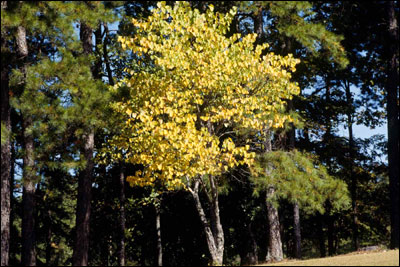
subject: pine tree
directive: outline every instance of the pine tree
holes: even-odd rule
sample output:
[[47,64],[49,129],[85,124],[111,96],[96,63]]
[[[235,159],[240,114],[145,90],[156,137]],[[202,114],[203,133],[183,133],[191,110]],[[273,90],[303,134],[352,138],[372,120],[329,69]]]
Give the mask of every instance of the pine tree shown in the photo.
[[[10,115],[11,111],[9,100],[10,89],[9,88],[9,71],[10,73],[9,65],[5,62],[9,62],[9,52],[7,46],[7,41],[5,37],[7,31],[2,22],[1,33],[1,266],[8,266],[9,259],[10,225],[10,186],[11,174],[10,176],[11,168],[11,144],[10,140],[11,126],[11,119]],[[7,8],[7,1],[1,1],[1,9],[2,15]]]
[[387,2],[386,4],[388,36],[387,48],[387,56],[388,60],[387,69],[387,79],[386,83],[387,99],[388,140],[388,155],[390,187],[391,211],[391,248],[399,248],[399,226],[399,172],[400,166],[399,125],[400,122],[399,117],[399,73],[398,69],[399,65],[399,32],[398,34],[399,28],[395,8],[395,2]]

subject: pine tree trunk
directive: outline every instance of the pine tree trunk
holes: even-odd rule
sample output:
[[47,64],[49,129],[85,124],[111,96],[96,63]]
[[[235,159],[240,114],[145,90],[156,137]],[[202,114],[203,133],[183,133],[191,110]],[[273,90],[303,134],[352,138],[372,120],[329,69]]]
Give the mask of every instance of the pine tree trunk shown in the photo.
[[[35,184],[34,161],[34,140],[30,129],[33,124],[32,118],[26,114],[22,114],[23,126],[23,139],[25,152],[23,158],[23,205],[22,228],[22,264],[26,266],[31,266],[36,265],[35,236],[35,220],[34,216],[35,204]],[[26,37],[26,29],[22,26],[18,26],[17,31],[17,36],[16,40],[17,46],[17,54],[22,63],[21,68],[21,72],[24,77],[24,84],[26,77],[27,65],[26,60],[28,56],[28,49]]]
[[[266,200],[267,214],[269,229],[269,240],[266,258],[266,261],[281,261],[283,258],[283,251],[281,238],[280,231],[280,225],[278,211],[273,205],[269,199],[272,199],[275,193],[275,189],[271,184],[266,193]],[[264,129],[265,133],[264,148],[265,153],[272,151],[272,147],[270,133],[269,129]]]
[[199,196],[199,188],[200,178],[195,180],[193,188],[190,191],[193,197],[203,228],[205,234],[208,247],[212,260],[212,265],[216,265],[220,266],[223,262],[224,240],[224,236],[221,223],[220,224],[218,198],[217,189],[214,182],[214,178],[210,176],[210,180],[212,196],[210,200],[210,205],[212,216],[210,216],[210,224],[204,212]]
[[354,156],[353,149],[354,151],[353,128],[353,123],[352,112],[351,112],[353,104],[352,98],[350,90],[350,84],[347,82],[345,82],[346,98],[348,108],[347,117],[347,123],[349,134],[349,151],[348,153],[349,157],[348,162],[349,160],[349,166],[351,186],[352,208],[352,219],[353,241],[353,247],[356,252],[359,248],[358,232],[357,203],[357,178],[354,174],[353,168]]
[[156,224],[157,242],[157,266],[162,266],[162,248],[161,229],[161,201],[160,199],[158,204],[157,202],[155,206],[156,216]]
[[398,22],[395,13],[395,1],[387,1],[386,4],[388,24],[388,40],[386,41],[388,58],[386,87],[387,93],[387,108],[388,130],[388,152],[389,174],[389,185],[391,209],[391,237],[390,248],[399,248],[399,167],[400,163],[399,136],[399,103],[398,105],[399,97],[398,61],[399,49]]
[[252,222],[250,222],[247,226],[246,228],[247,232],[245,243],[246,244],[244,249],[245,249],[244,253],[242,253],[241,257],[241,261],[240,265],[255,265],[258,263],[257,246],[256,240],[252,230]]
[[[11,197],[10,184],[11,158],[11,142],[8,134],[7,135],[5,141],[1,143],[1,266],[8,266],[10,241],[10,215],[11,211],[10,206],[10,195]],[[11,132],[11,121],[10,112],[11,112],[9,100],[9,70],[2,52],[1,59],[1,125],[4,126],[9,134]],[[2,50],[7,44],[2,32],[1,43]],[[2,0],[1,5],[2,10],[6,8],[7,2]]]
[[294,252],[295,258],[299,259],[302,257],[301,248],[301,234],[300,217],[300,213],[298,204],[296,201],[293,206],[293,211],[294,217],[293,215],[294,223],[294,229],[295,243]]
[[51,226],[51,215],[49,209],[47,212],[47,224],[48,230],[47,228],[46,245],[46,266],[52,266],[51,261],[51,249],[52,251],[51,242],[52,233]]
[[317,217],[317,230],[319,246],[320,253],[320,257],[325,257],[326,255],[325,239],[323,227],[323,218],[324,218],[322,214],[318,214]]
[[103,47],[103,54],[104,62],[106,66],[106,68],[108,80],[109,85],[113,86],[115,84],[114,81],[109,59],[108,54],[107,48],[109,40],[109,32],[107,23],[104,23],[104,29],[105,35]]
[[256,42],[256,44],[260,44],[264,41],[263,22],[263,8],[261,7],[259,7],[256,14],[253,19],[254,23],[254,31],[257,35]]
[[120,196],[119,194],[120,202],[120,225],[119,223],[120,230],[119,228],[120,236],[118,250],[118,260],[119,266],[125,266],[125,224],[126,220],[125,213],[125,179],[124,168],[125,167],[121,166],[120,177],[119,181],[120,185]]
[[92,185],[91,182],[93,166],[94,135],[93,131],[86,136],[85,141],[84,155],[86,160],[86,165],[85,169],[83,173],[79,175],[78,188],[78,195],[76,215],[76,237],[74,250],[73,257],[73,266],[88,266],[89,237],[90,227],[91,201],[91,189]]
[[[79,175],[78,188],[78,195],[76,215],[76,236],[73,257],[73,266],[88,266],[89,239],[91,206],[91,195],[93,164],[94,140],[94,129],[89,129],[84,139],[84,147],[83,152],[86,163],[85,171]],[[92,39],[93,30],[86,24],[83,21],[80,26],[80,38],[82,43],[84,54],[89,55],[93,52],[92,49],[93,44]],[[97,77],[100,71],[92,67],[92,73],[93,77]]]
[[334,218],[333,220],[332,216],[326,216],[328,217],[327,224],[328,245],[328,254],[329,256],[333,256],[335,254],[334,243],[335,238],[334,233]]
[[275,191],[274,187],[271,186],[267,191],[267,198],[266,203],[267,209],[267,213],[269,225],[269,244],[266,259],[266,261],[273,261],[275,262],[283,260],[283,254],[281,238],[280,233],[280,225],[278,212],[277,208],[273,206],[273,204],[268,200],[274,197]]

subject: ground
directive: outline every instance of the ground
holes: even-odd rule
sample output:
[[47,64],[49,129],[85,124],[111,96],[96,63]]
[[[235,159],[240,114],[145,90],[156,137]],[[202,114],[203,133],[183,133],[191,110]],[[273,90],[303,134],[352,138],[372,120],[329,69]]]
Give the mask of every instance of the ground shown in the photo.
[[282,262],[278,263],[270,264],[262,264],[259,266],[399,266],[399,249],[395,250],[366,251],[355,252],[343,255],[331,257],[322,258],[306,260],[286,260]]

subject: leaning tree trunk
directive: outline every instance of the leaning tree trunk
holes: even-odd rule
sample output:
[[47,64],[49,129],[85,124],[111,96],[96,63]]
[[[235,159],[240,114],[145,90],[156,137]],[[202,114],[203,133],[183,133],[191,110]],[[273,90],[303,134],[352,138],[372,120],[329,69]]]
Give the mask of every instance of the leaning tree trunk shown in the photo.
[[[2,132],[1,153],[1,266],[8,266],[9,255],[10,235],[10,182],[11,160],[11,144],[10,140],[11,126],[9,95],[9,70],[3,52],[1,58],[1,125],[4,126],[7,133],[3,144],[3,138],[4,132]],[[2,32],[1,37],[1,43],[2,51],[7,44]],[[7,2],[2,0],[1,5],[2,10],[6,8]]]
[[224,235],[222,227],[220,220],[219,211],[218,194],[214,179],[214,177],[210,177],[211,192],[212,194],[211,198],[207,197],[209,202],[211,210],[210,223],[206,216],[199,197],[199,191],[200,177],[194,181],[193,188],[188,188],[193,197],[203,228],[205,234],[208,247],[212,260],[212,265],[216,265],[220,266],[223,262],[224,242]]
[[399,135],[399,95],[398,62],[399,48],[398,23],[395,14],[395,1],[388,1],[386,2],[388,25],[388,39],[386,43],[387,55],[388,55],[387,74],[386,88],[387,94],[387,108],[388,130],[388,152],[389,174],[389,185],[391,209],[391,237],[390,248],[399,248],[399,167],[400,163],[399,154],[400,156]]
[[[83,152],[86,163],[85,171],[79,175],[78,188],[78,194],[76,216],[76,236],[73,257],[73,266],[88,266],[89,237],[90,225],[91,203],[91,189],[92,185],[91,182],[94,163],[93,164],[94,141],[94,129],[89,129],[84,137],[84,147]],[[84,54],[88,55],[92,53],[92,36],[93,30],[86,24],[82,22],[80,30],[80,36],[83,48]],[[98,70],[92,68],[92,72],[94,79],[98,74]]]

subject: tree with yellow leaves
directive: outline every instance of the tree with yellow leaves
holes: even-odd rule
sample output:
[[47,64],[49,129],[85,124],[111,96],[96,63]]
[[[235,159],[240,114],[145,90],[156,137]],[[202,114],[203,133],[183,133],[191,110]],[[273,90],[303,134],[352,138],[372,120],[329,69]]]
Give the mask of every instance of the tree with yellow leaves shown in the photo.
[[[225,34],[236,12],[236,7],[226,14],[214,13],[212,4],[203,15],[197,9],[193,10],[187,2],[177,2],[174,7],[167,6],[164,2],[160,2],[145,21],[132,20],[138,32],[132,37],[120,36],[119,41],[124,49],[129,49],[139,57],[149,59],[151,68],[138,72],[127,70],[130,76],[116,84],[113,90],[126,86],[130,92],[130,97],[112,105],[116,111],[124,116],[125,122],[120,134],[111,141],[111,145],[124,152],[126,161],[143,166],[142,170],[127,178],[129,184],[141,186],[161,184],[166,188],[171,189],[182,187],[189,191],[192,195],[204,229],[213,264],[221,265],[223,261],[224,236],[220,220],[218,200],[218,185],[222,174],[239,165],[252,165],[255,156],[247,142],[234,142],[234,132],[244,130],[262,133],[267,129],[281,128],[285,122],[294,120],[290,116],[284,113],[285,99],[291,99],[292,95],[298,94],[299,89],[295,83],[290,82],[291,74],[299,61],[290,55],[283,57],[271,53],[261,54],[268,44],[255,46],[256,34],[243,35],[237,34],[227,38]],[[199,195],[199,187],[203,188],[211,213],[209,217],[205,214]]]

